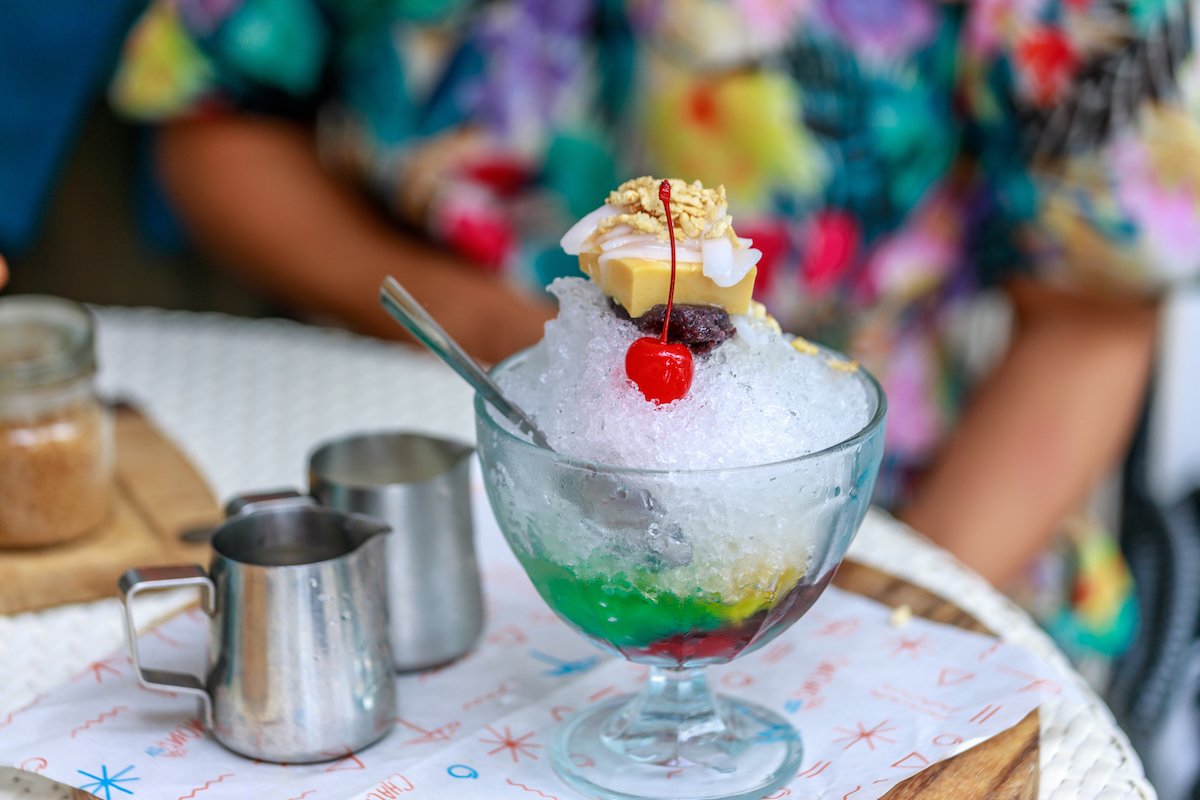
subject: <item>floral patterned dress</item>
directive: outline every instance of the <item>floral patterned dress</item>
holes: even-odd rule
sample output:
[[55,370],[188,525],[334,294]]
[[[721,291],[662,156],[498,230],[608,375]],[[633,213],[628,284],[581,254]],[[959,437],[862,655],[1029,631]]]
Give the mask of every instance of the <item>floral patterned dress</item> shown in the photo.
[[[399,221],[422,230],[484,269],[512,274],[537,287],[578,268],[556,245],[561,233],[626,177],[648,173],[726,184],[740,232],[763,251],[756,294],[787,327],[851,352],[880,377],[891,403],[882,501],[896,501],[952,424],[965,392],[962,366],[943,336],[950,318],[981,289],[1017,272],[1069,286],[1149,294],[1200,270],[1200,71],[1193,55],[1191,7],[1178,0],[658,0],[155,0],[132,34],[111,92],[118,107],[142,120],[239,112],[286,116],[312,123],[328,165],[360,180]],[[1131,623],[1119,591],[1092,617],[1100,638]]]

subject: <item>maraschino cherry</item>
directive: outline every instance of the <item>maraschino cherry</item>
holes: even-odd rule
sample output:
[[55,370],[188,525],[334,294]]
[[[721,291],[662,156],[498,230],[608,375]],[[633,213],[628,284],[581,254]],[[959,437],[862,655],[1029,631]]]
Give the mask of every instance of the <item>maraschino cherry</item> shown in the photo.
[[659,189],[659,197],[663,204],[670,241],[671,257],[671,270],[666,312],[660,337],[642,337],[632,343],[627,352],[625,362],[627,376],[648,400],[660,405],[678,400],[687,394],[693,379],[693,357],[687,346],[677,343],[669,343],[667,338],[671,315],[676,274],[676,247],[673,223],[670,208],[670,185],[668,180],[663,180]]

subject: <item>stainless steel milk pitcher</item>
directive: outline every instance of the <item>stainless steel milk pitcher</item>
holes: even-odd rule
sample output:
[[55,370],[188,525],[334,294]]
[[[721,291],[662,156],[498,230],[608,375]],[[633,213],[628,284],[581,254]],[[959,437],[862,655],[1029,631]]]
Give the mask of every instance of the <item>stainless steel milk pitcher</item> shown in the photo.
[[446,663],[465,654],[478,641],[484,622],[481,584],[475,553],[469,482],[472,447],[458,442],[406,431],[383,431],[356,434],[324,443],[313,452],[309,461],[309,488],[313,497],[327,507],[380,519],[393,529],[386,542],[388,578],[390,635],[395,666],[404,671],[423,669]]
[[[212,560],[208,573],[197,565],[131,569],[120,578],[130,653],[140,682],[148,687],[193,694],[201,698],[207,723],[217,741],[237,753],[266,761],[301,763],[342,757],[377,740],[390,730],[395,714],[395,685],[388,638],[385,543],[388,527],[375,519],[320,507],[302,498],[246,505],[217,528],[212,538]],[[131,606],[138,592],[184,586],[200,586],[203,610],[210,616],[206,677],[154,669],[140,664]]]

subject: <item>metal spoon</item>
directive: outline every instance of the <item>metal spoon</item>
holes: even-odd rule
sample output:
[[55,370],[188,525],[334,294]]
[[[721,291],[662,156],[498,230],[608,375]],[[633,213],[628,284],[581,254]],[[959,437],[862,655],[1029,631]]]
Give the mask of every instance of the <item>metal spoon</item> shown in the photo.
[[[585,516],[596,520],[607,530],[638,531],[643,538],[643,547],[660,567],[676,567],[688,564],[692,558],[692,543],[677,524],[667,521],[665,510],[646,489],[632,490],[595,468],[569,494],[571,501],[580,506]],[[504,396],[500,388],[483,369],[432,317],[428,312],[398,281],[389,275],[380,287],[380,298],[385,310],[434,353],[450,366],[493,407],[529,436],[534,443],[553,451],[544,434],[526,413]]]
[[450,366],[494,408],[512,422],[538,446],[552,450],[545,435],[525,412],[505,397],[499,387],[479,364],[453,339],[415,298],[395,279],[395,278],[388,276],[380,287],[380,299],[386,311],[420,341]]

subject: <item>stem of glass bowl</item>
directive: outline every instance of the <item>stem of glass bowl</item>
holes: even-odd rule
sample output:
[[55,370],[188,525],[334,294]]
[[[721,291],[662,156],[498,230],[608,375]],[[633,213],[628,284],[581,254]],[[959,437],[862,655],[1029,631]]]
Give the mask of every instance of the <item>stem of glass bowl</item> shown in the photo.
[[747,746],[746,731],[739,731],[734,717],[728,713],[728,701],[714,696],[710,690],[703,668],[673,668],[653,667],[640,692],[609,719],[602,729],[601,738],[608,747],[636,761],[664,766],[679,766],[687,763],[701,765],[723,773],[736,769],[732,757]]

